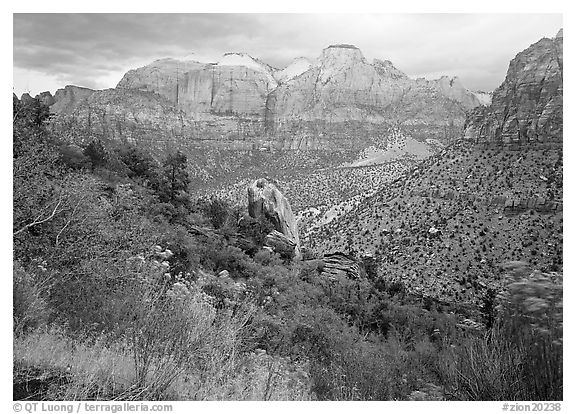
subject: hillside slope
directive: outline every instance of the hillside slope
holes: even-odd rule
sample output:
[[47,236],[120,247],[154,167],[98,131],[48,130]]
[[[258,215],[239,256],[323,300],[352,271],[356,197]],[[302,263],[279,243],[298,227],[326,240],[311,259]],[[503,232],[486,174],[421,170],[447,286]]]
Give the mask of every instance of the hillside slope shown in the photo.
[[[517,55],[511,63],[506,79],[496,91],[491,105],[470,114],[467,120],[466,139],[427,159],[394,182],[359,203],[340,217],[312,230],[303,243],[321,255],[338,251],[376,260],[378,277],[386,282],[399,281],[411,292],[451,302],[477,302],[500,283],[500,264],[507,261],[522,260],[544,271],[556,272],[562,269],[563,238],[562,191],[563,184],[562,117],[562,76],[561,53],[562,34],[553,39],[543,39]],[[546,126],[538,130],[538,140],[509,138],[527,137],[525,124],[509,120],[535,118],[533,125]],[[499,120],[500,127],[493,129],[483,127]],[[481,135],[488,130],[496,135]]]

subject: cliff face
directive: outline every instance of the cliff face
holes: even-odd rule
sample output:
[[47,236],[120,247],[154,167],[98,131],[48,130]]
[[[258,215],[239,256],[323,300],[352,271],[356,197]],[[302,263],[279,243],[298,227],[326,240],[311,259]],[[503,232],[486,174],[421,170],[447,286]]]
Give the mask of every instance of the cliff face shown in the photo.
[[[65,117],[72,118],[90,128],[96,127],[113,138],[124,135],[124,131],[141,127],[143,120],[150,120],[159,136],[184,134],[187,141],[199,138],[214,145],[245,149],[263,147],[292,150],[357,148],[360,144],[377,139],[383,126],[398,124],[418,129],[420,134],[428,138],[447,139],[449,128],[452,136],[464,125],[465,111],[480,104],[476,95],[465,88],[457,78],[442,78],[438,80],[411,79],[388,61],[375,60],[370,64],[357,47],[350,45],[334,45],[326,48],[314,62],[299,58],[282,70],[278,70],[244,53],[226,53],[217,64],[162,59],[140,68],[128,71],[113,90],[98,91],[70,86],[58,91],[53,99],[52,111]],[[157,116],[153,114],[160,104],[165,112],[170,108],[171,116]],[[99,122],[95,124],[94,113],[106,113]],[[143,103],[149,103],[151,107],[144,109]],[[131,113],[137,113],[138,122]]]
[[[186,118],[184,113],[176,108],[165,98],[155,93],[151,92],[123,89],[107,89],[107,90],[84,92],[83,96],[71,91],[65,92],[57,91],[54,97],[56,102],[51,108],[60,111],[53,121],[52,128],[59,130],[69,135],[71,140],[78,141],[79,139],[100,136],[115,140],[126,140],[147,147],[162,148],[169,143],[173,145],[181,141],[183,136],[190,135],[193,129],[193,123]],[[62,101],[57,100],[63,96],[70,98]]]
[[[53,98],[53,103],[51,107],[51,112],[60,113],[72,113],[78,105],[86,98],[93,94],[95,91],[91,89],[71,85],[67,85],[65,88],[57,90]],[[45,94],[42,99],[48,99]]]
[[218,114],[246,116],[254,115],[259,116],[263,113],[268,92],[277,86],[277,82],[272,73],[273,69],[245,54],[237,53],[230,53],[225,55],[221,61],[215,64],[205,64],[197,62],[186,61],[182,62],[174,59],[163,59],[138,69],[129,71],[118,84],[117,88],[142,90],[155,92],[164,97],[188,115],[197,119],[205,119],[211,114]]
[[464,87],[457,78],[451,79],[444,77],[438,80],[411,79],[387,61],[376,60],[371,64],[366,60],[358,48],[348,45],[336,45],[325,48],[315,65],[305,72],[277,88],[269,95],[267,109],[267,121],[274,126],[274,132],[281,131],[292,124],[304,121],[324,121],[330,123],[341,123],[352,121],[380,123],[384,122],[401,123],[412,125],[425,125],[440,128],[450,125],[462,126],[465,118],[465,111],[481,104],[478,98]]
[[279,83],[283,83],[288,82],[298,76],[307,71],[312,67],[312,63],[307,59],[303,57],[298,57],[300,58],[295,59],[292,63],[282,70],[278,70],[274,72],[274,76]]
[[562,30],[554,39],[544,38],[520,53],[511,61],[504,82],[494,91],[491,106],[479,108],[469,114],[465,127],[465,138],[477,142],[497,143],[562,141],[563,135],[563,44]]

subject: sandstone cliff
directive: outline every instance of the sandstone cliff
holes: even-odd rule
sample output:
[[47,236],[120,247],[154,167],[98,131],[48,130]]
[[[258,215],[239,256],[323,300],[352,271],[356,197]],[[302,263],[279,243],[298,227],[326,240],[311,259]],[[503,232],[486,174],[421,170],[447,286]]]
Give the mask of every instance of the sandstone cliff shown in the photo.
[[354,121],[377,123],[385,122],[426,125],[441,128],[450,125],[463,126],[466,111],[481,104],[479,99],[471,92],[465,88],[457,78],[450,79],[445,77],[438,80],[412,79],[399,70],[389,61],[375,60],[371,65],[365,58],[359,49],[351,45],[333,45],[323,50],[316,63],[303,73],[273,90],[268,98],[266,119],[270,129],[277,133],[290,128],[294,123],[323,121],[330,124]]
[[[357,47],[350,45],[334,45],[326,48],[313,63],[301,57],[280,71],[244,53],[227,53],[216,63],[204,63],[187,60],[162,59],[140,68],[128,71],[113,90],[98,91],[70,86],[58,91],[52,100],[51,110],[65,118],[70,118],[111,138],[123,136],[125,130],[153,129],[161,142],[166,136],[179,136],[184,146],[215,146],[237,149],[268,148],[287,150],[307,150],[356,151],[375,142],[390,125],[401,125],[412,129],[417,139],[432,138],[448,141],[463,127],[466,111],[480,104],[476,95],[465,88],[457,78],[441,78],[437,80],[411,79],[389,61],[375,60],[370,64]],[[153,114],[159,105],[167,116],[157,116]],[[95,123],[93,113],[108,114]],[[151,103],[148,109],[141,106],[146,102]]]
[[129,71],[118,84],[117,88],[142,90],[156,92],[167,99],[194,119],[206,119],[211,114],[255,115],[260,116],[263,112],[268,92],[277,86],[277,82],[272,73],[273,69],[244,53],[227,53],[217,64],[206,64],[190,61],[180,61],[173,59],[163,59],[138,69]]
[[504,82],[494,91],[491,106],[478,108],[468,115],[465,127],[465,138],[474,142],[503,143],[541,141],[541,142],[562,141],[563,132],[563,41],[562,31],[553,39],[544,38],[520,53],[511,61]]
[[298,76],[307,71],[312,67],[312,63],[307,59],[303,57],[298,57],[300,58],[295,59],[292,63],[283,69],[274,72],[274,76],[279,83],[283,83],[288,82]]
[[51,108],[51,112],[58,113],[70,113],[74,111],[76,107],[95,92],[94,90],[87,88],[80,87],[72,85],[67,85],[65,88],[56,90]]

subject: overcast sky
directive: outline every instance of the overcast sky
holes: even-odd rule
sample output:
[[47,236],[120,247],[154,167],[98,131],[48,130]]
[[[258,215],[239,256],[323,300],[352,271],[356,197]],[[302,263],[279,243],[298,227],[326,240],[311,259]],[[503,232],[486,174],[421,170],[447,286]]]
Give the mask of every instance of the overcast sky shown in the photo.
[[255,14],[15,14],[13,39],[14,91],[17,95],[29,91],[33,96],[42,91],[52,91],[69,84],[99,89],[114,87],[126,71],[164,57],[198,56],[199,60],[217,61],[222,54],[228,52],[245,52],[281,69],[300,55],[314,60],[329,44],[346,43],[357,45],[369,61],[375,58],[391,60],[396,67],[413,77],[437,78],[442,75],[459,76],[468,89],[491,91],[503,81],[509,62],[516,54],[543,37],[553,37],[562,26],[562,15],[557,14]]

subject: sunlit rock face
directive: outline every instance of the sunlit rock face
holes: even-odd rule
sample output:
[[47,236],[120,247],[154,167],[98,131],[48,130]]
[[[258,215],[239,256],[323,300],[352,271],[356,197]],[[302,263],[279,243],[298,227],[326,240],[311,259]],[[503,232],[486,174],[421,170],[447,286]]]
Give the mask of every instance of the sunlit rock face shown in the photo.
[[277,86],[277,82],[272,73],[274,69],[243,53],[226,53],[218,63],[208,64],[191,61],[183,61],[172,59],[164,59],[156,61],[149,65],[127,72],[119,83],[117,88],[152,91],[162,95],[189,115],[210,114],[263,115],[267,93]]
[[[144,135],[154,140],[152,132],[158,137],[158,146],[171,137],[183,144],[245,150],[265,146],[280,150],[351,150],[378,138],[377,126],[395,124],[418,129],[423,137],[444,140],[449,134],[454,135],[463,127],[466,111],[481,103],[476,94],[467,90],[457,78],[444,77],[437,80],[411,79],[387,60],[367,61],[360,49],[352,45],[340,44],[326,47],[317,59],[298,58],[283,69],[276,69],[245,53],[227,53],[217,62],[199,62],[191,60],[161,59],[140,68],[129,70],[114,89],[99,91],[70,86],[58,91],[51,101],[51,112],[74,118],[74,122],[89,128],[100,123],[102,133],[116,139],[127,131],[141,130],[131,136]],[[160,105],[164,114],[151,115]],[[151,124],[138,123],[140,119],[151,120]],[[143,106],[147,101],[151,106],[146,110]],[[130,116],[131,111],[139,115],[135,118]],[[94,114],[100,114],[95,124]],[[118,116],[106,116],[112,112]],[[115,124],[106,125],[109,120]]]
[[274,71],[274,76],[279,83],[285,83],[290,81],[305,72],[309,70],[313,65],[309,60],[303,57],[299,57],[286,67],[280,70]]
[[563,40],[562,29],[554,39],[544,38],[517,55],[510,63],[505,80],[494,92],[490,106],[478,108],[469,114],[465,128],[465,138],[477,142],[489,142],[504,143],[542,141],[562,141],[563,135]]
[[[280,84],[268,97],[266,121],[270,131],[281,136],[287,131],[294,131],[301,123],[338,125],[345,135],[353,135],[354,127],[345,123],[352,121],[367,123],[398,123],[412,125],[421,125],[439,130],[448,126],[459,128],[463,125],[466,111],[480,104],[480,100],[457,79],[444,77],[438,80],[412,79],[398,69],[389,61],[375,60],[370,64],[357,47],[350,45],[334,45],[325,49],[311,67],[288,82]],[[306,142],[292,141],[289,145],[298,149],[315,149],[329,144],[325,138],[318,133],[314,140],[303,134],[307,138]]]
[[[293,256],[298,259],[301,259],[299,237],[297,223],[293,213],[289,202],[278,189],[275,185],[265,179],[258,179],[252,183],[248,189],[248,210],[251,217],[256,218],[265,217],[272,222],[276,231],[285,236],[291,243],[282,243],[285,245],[289,245],[293,244]],[[270,233],[269,238],[273,247],[275,241],[282,242],[282,238],[275,234]]]

